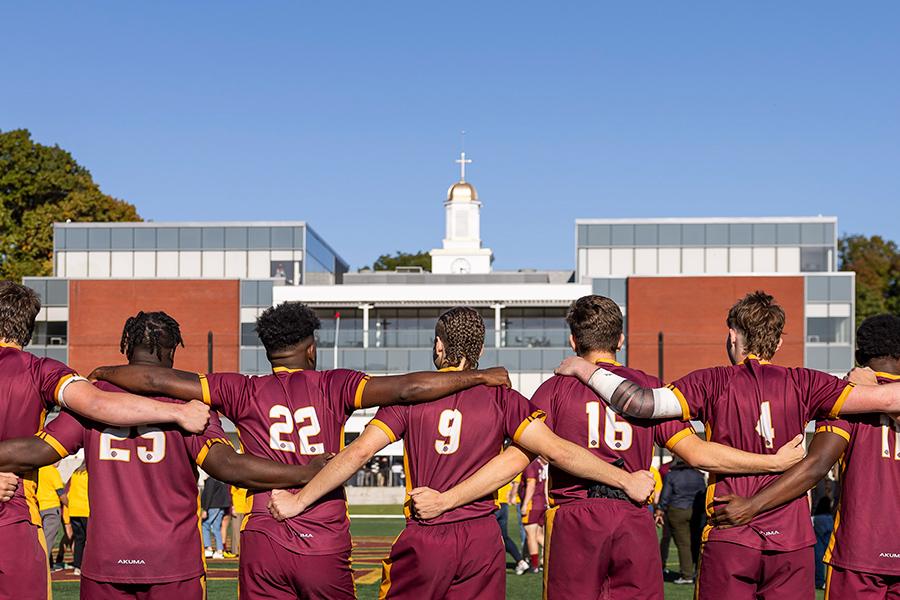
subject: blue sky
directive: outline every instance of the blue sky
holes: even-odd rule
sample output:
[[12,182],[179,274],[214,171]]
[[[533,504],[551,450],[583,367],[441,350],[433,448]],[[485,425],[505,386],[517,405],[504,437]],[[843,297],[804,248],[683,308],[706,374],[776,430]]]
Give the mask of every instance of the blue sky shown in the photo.
[[483,200],[483,242],[495,250],[495,268],[573,268],[574,218],[615,217],[835,214],[842,230],[900,238],[900,3],[768,2],[601,3],[371,2],[155,2],[5,3],[2,7],[0,129],[29,128],[38,141],[67,147],[108,193],[135,203],[143,217],[156,220],[246,220],[307,219],[354,267],[369,263],[383,251],[428,249],[441,243],[445,189],[456,179],[460,131],[465,129],[470,178]]

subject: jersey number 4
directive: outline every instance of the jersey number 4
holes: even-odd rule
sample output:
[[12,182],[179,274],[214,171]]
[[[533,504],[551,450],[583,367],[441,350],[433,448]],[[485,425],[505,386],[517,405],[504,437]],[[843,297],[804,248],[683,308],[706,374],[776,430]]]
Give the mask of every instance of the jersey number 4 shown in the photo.
[[[894,446],[893,459],[900,461],[900,425],[887,415],[882,415],[882,450],[881,454],[882,458],[890,459],[892,455],[890,448],[890,438],[894,436]],[[893,432],[893,436],[889,435]]]
[[[618,419],[616,414],[610,407],[605,407],[605,423],[603,435],[605,444],[614,451],[625,451],[631,447],[633,438],[633,428],[629,423]],[[598,448],[600,439],[601,402],[589,402],[585,405],[588,418],[588,448]]]
[[115,446],[114,443],[128,440],[135,429],[138,436],[138,444],[134,449],[139,461],[146,464],[153,464],[161,462],[165,458],[166,444],[165,432],[151,427],[138,427],[136,428],[107,428],[100,434],[99,456],[100,460],[130,462],[132,450]]
[[300,444],[299,455],[317,455],[324,454],[324,443],[311,443],[310,438],[321,433],[320,424],[314,407],[305,407],[298,409],[292,413],[289,407],[282,405],[275,405],[270,409],[269,416],[274,421],[270,427],[270,447],[275,450],[292,453],[297,452],[296,444],[291,440],[284,437],[293,434],[296,424],[296,431]]

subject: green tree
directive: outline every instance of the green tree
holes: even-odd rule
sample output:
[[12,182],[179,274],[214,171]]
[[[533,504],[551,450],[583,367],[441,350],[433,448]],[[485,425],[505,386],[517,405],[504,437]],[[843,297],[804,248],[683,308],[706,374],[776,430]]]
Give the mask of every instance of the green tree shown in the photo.
[[412,253],[402,252],[398,250],[394,255],[386,254],[379,256],[372,266],[372,270],[377,271],[392,271],[400,267],[418,266],[427,271],[431,271],[431,257],[429,253],[425,251],[420,251],[416,253]]
[[103,193],[93,180],[89,171],[75,161],[71,154],[58,146],[46,146],[34,142],[28,129],[0,132],[0,278],[20,280],[23,276],[52,274],[53,238],[52,223],[69,220],[86,222],[137,221],[141,220],[134,206]]
[[840,269],[856,272],[856,323],[860,323],[867,317],[887,312],[900,315],[900,253],[896,243],[878,236],[867,237],[862,235],[850,235],[842,238],[839,242]]

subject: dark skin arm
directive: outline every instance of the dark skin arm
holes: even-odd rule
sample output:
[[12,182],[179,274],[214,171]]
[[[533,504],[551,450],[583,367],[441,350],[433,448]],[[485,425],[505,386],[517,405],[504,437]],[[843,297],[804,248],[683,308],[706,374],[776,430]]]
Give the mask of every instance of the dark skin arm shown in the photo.
[[53,464],[62,457],[48,444],[36,437],[28,437],[26,438],[18,438],[0,442],[0,472],[24,473],[45,466]]
[[246,454],[239,454],[228,444],[216,443],[211,446],[201,467],[211,476],[225,483],[239,487],[266,490],[298,487],[306,484],[317,474],[334,455],[330,454],[320,455],[307,465],[301,466],[278,463]]
[[[492,386],[511,386],[506,369],[499,367],[490,369],[441,372],[417,372],[404,375],[371,377],[363,391],[361,402],[363,408],[396,404],[410,404],[435,400],[481,384]],[[99,379],[139,394],[164,396],[185,400],[202,398],[202,388],[198,374],[165,367],[142,365],[124,365],[109,367],[101,367],[92,372],[91,379]]]
[[723,529],[746,524],[759,514],[781,506],[803,495],[824,478],[846,449],[848,441],[840,435],[826,431],[815,434],[806,457],[787,471],[774,482],[752,497],[746,498],[740,496],[728,495],[714,498],[714,502],[722,502],[726,505],[716,507],[710,520],[711,524]]

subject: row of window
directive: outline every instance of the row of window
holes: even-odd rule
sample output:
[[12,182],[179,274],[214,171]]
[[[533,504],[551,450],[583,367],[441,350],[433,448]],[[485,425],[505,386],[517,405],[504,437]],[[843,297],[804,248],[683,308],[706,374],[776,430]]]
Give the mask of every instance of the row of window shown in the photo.
[[853,278],[849,276],[806,276],[806,300],[809,302],[853,302]]
[[836,223],[711,223],[707,224],[578,224],[577,243],[579,247],[623,246],[724,246],[747,245],[821,245],[834,246],[836,237]]
[[42,306],[46,307],[57,306],[68,306],[68,281],[64,280],[35,278],[35,279],[25,278],[23,283],[37,293],[41,300]]
[[54,229],[54,246],[58,250],[226,250],[303,249],[304,227],[245,227],[241,226],[229,227],[86,227],[59,226]]

